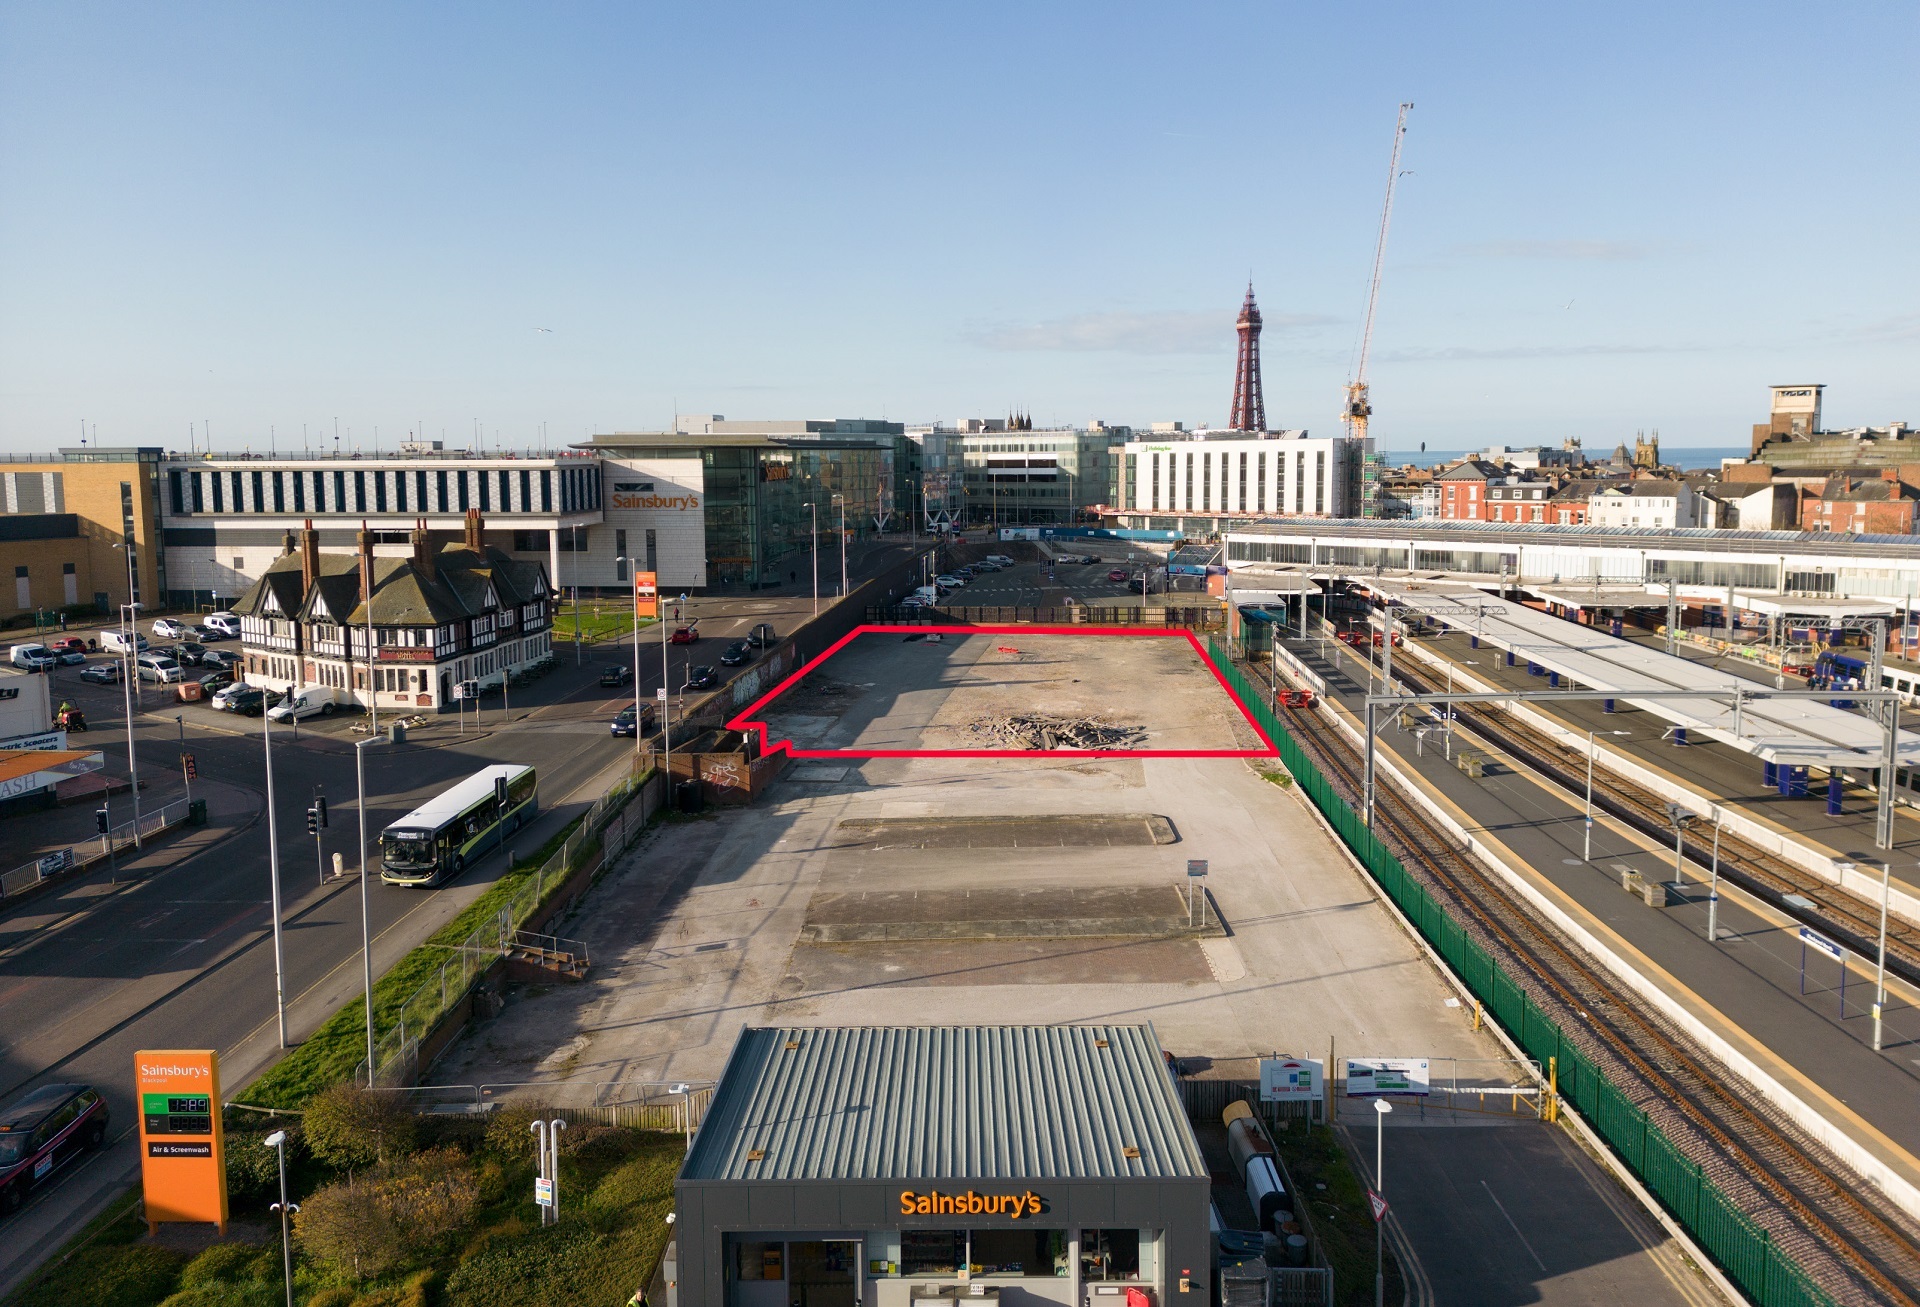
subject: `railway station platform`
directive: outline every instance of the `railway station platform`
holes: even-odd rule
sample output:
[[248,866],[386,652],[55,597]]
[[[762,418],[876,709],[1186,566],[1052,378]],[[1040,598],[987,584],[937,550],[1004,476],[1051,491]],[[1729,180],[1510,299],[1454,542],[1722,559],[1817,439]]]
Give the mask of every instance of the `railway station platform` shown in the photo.
[[[1872,892],[1877,900],[1880,861],[1890,860],[1896,914],[1920,921],[1912,905],[1920,903],[1920,810],[1904,802],[1895,804],[1894,847],[1890,852],[1874,847],[1878,794],[1844,776],[1835,813],[1824,778],[1816,777],[1803,796],[1783,796],[1778,785],[1768,786],[1763,763],[1718,741],[1697,734],[1678,744],[1665,721],[1619,700],[1609,714],[1600,702],[1535,703],[1528,708],[1578,733],[1593,732],[1598,767],[1625,758],[1699,798],[1690,808],[1705,815],[1715,806],[1741,814],[1775,834],[1785,844],[1804,846],[1803,865],[1815,866],[1846,858],[1861,869],[1849,887],[1862,892],[1861,875],[1872,881]],[[1467,633],[1418,637],[1418,650],[1453,665],[1459,687],[1473,680],[1498,689],[1539,690],[1542,678],[1530,676],[1525,665],[1507,666],[1503,656],[1485,646],[1475,650]],[[1727,667],[1726,676],[1746,671],[1744,667]],[[1632,641],[1626,648],[1651,654]]]
[[[1920,1091],[1920,990],[1890,976],[1882,1053],[1871,1050],[1872,960],[1853,959],[1842,991],[1842,965],[1802,944],[1793,919],[1722,881],[1717,914],[1717,940],[1708,942],[1707,868],[1688,863],[1675,889],[1673,850],[1603,816],[1596,819],[1591,860],[1583,859],[1583,810],[1579,800],[1531,774],[1524,766],[1461,729],[1450,747],[1470,748],[1488,763],[1476,780],[1452,762],[1438,732],[1402,731],[1394,714],[1381,714],[1375,746],[1460,824],[1619,957],[1809,1108],[1834,1135],[1912,1190],[1920,1189],[1920,1114],[1911,1109]],[[1343,714],[1358,736],[1370,672],[1358,653],[1333,640],[1286,640],[1285,650],[1326,682],[1326,709]],[[1667,888],[1667,906],[1656,909],[1621,887],[1625,872]],[[1663,747],[1653,740],[1628,744],[1683,755],[1685,772],[1692,775],[1709,746]],[[1632,729],[1634,713],[1616,713],[1598,724],[1604,729]],[[1920,829],[1903,819],[1903,843],[1920,850]],[[1463,636],[1457,639],[1462,663],[1478,662]],[[1753,771],[1752,759],[1737,760],[1743,775]]]

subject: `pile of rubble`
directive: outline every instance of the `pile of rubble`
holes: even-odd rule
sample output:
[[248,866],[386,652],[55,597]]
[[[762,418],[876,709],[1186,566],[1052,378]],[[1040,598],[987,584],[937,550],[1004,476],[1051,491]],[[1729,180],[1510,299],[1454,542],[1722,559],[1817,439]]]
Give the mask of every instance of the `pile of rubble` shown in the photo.
[[969,723],[968,730],[988,747],[1029,750],[1073,749],[1095,750],[1139,747],[1147,742],[1147,732],[1140,726],[1106,722],[1092,718],[1073,718],[1042,714],[1020,714],[1006,717],[981,717]]

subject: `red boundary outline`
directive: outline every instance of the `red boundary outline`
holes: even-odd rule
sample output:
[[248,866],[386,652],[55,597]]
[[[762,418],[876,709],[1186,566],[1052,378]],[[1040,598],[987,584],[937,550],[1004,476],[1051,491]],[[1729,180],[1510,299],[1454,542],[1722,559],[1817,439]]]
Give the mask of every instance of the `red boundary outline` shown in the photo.
[[[1237,758],[1278,756],[1278,748],[1212,661],[1191,629],[1041,625],[993,626],[918,626],[860,624],[725,723],[728,729],[758,732],[763,757],[785,753],[794,758],[1032,758],[1036,757],[1111,758]],[[766,723],[753,717],[760,711],[860,635],[877,632],[976,635],[1052,635],[1185,638],[1197,656],[1265,745],[1265,749],[1175,750],[845,750],[796,748],[790,739],[770,740]]]

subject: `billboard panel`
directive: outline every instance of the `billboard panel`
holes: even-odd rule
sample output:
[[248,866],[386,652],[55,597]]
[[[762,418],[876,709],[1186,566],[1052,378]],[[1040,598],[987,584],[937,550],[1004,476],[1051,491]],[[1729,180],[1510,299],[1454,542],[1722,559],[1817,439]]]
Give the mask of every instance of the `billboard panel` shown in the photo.
[[1261,1102],[1316,1101],[1324,1091],[1324,1064],[1318,1060],[1299,1058],[1264,1058],[1259,1061]]
[[1384,1094],[1425,1095],[1430,1094],[1429,1059],[1346,1058],[1346,1097],[1374,1096]]
[[637,572],[633,573],[635,614],[640,618],[656,618],[659,614],[659,606],[657,588],[657,574],[653,572]]

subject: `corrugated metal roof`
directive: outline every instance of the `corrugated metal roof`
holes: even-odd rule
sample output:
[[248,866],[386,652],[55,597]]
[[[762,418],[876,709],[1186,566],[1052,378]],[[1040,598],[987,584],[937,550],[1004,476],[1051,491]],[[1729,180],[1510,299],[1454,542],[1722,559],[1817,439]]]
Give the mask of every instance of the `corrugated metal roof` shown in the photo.
[[740,1036],[680,1177],[686,1180],[1153,1178],[1204,1176],[1208,1174],[1151,1025],[1057,1026],[749,1028]]

